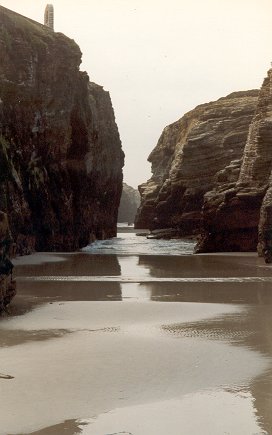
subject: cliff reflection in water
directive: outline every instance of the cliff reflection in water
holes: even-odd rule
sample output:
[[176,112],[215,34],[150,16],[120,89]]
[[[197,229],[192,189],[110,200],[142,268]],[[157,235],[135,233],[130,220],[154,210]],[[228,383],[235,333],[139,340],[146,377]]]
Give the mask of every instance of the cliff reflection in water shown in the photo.
[[[164,257],[163,260],[154,256],[139,256],[139,265],[149,269],[151,277],[169,277],[173,274],[177,276],[194,276],[205,277],[215,275],[221,278],[226,277],[226,282],[152,282],[139,284],[139,291],[149,294],[151,301],[243,304],[243,309],[238,313],[225,315],[209,320],[193,322],[189,324],[180,324],[164,327],[165,333],[178,337],[187,337],[203,339],[225,341],[236,346],[242,346],[262,354],[266,359],[272,360],[272,302],[271,281],[258,282],[254,281],[254,277],[271,277],[271,268],[262,266],[261,260],[252,256],[239,256],[239,262],[235,256],[199,256],[191,258],[178,258]],[[255,412],[258,420],[265,433],[271,433],[272,423],[271,409],[272,405],[272,369],[269,369],[249,383],[248,389],[254,399]],[[241,282],[228,282],[229,276],[241,276]],[[243,277],[251,277],[252,281],[243,282]]]
[[215,277],[223,278],[236,277],[271,277],[271,267],[265,266],[262,258],[258,258],[255,254],[238,254],[192,255],[186,255],[174,256],[166,255],[162,257],[155,255],[140,255],[138,265],[142,268],[148,269],[150,277],[159,277],[163,278],[168,277],[192,277],[196,278]]
[[[79,253],[73,254],[60,254],[58,262],[53,263],[26,264],[16,266],[16,276],[18,276],[18,293],[22,296],[26,296],[35,298],[35,304],[58,300],[71,301],[121,300],[121,287],[119,282],[105,282],[101,280],[97,282],[87,281],[82,281],[81,277],[101,276],[102,277],[106,275],[117,276],[121,276],[121,270],[117,256],[103,256],[97,255],[95,256]],[[75,281],[69,281],[70,274],[79,279]],[[68,280],[62,280],[61,277],[68,277]],[[55,280],[57,276],[60,280]]]
[[31,264],[31,260],[25,264],[17,263],[15,272],[17,276],[31,276],[29,275],[38,276],[67,276],[71,275],[78,276],[101,276],[112,275],[116,276],[120,275],[121,271],[118,259],[114,256],[95,255],[95,256],[86,254],[79,252],[80,253],[66,254],[54,254],[53,261],[43,261],[43,254],[35,254],[40,255],[41,260],[35,264]]
[[[193,303],[204,304],[225,304],[229,306],[239,306],[239,310],[197,321],[183,322],[179,318],[174,321],[169,317],[169,325],[161,321],[159,328],[162,335],[178,340],[186,338],[208,341],[217,341],[256,352],[270,362],[272,355],[272,316],[271,267],[264,265],[262,260],[253,255],[165,256],[143,255],[104,255],[84,253],[76,254],[58,254],[59,261],[55,263],[44,263],[29,265],[17,265],[16,270],[20,295],[35,298],[41,303],[59,300],[68,301],[114,301],[150,303],[150,310],[156,311],[157,303],[162,302],[184,303],[184,312],[188,302],[188,311]],[[254,398],[254,411],[263,430],[270,432],[272,425],[271,409],[272,405],[272,368],[249,380],[244,384],[230,384],[226,389],[236,395],[247,393]],[[44,281],[26,280],[30,277],[59,277],[61,280]],[[70,331],[52,331],[55,337]],[[38,339],[48,339],[43,330]],[[52,433],[57,433],[58,427],[52,426]],[[142,322],[143,311],[140,307],[140,319]],[[79,280],[68,280],[71,275]],[[24,341],[32,339],[26,335]],[[238,278],[234,283],[230,278]],[[170,281],[177,278],[182,281]],[[245,363],[241,359],[241,366]],[[62,277],[68,278],[65,282]],[[88,278],[85,282],[82,277]]]
[[[173,335],[176,338],[193,338],[225,341],[232,345],[245,347],[261,354],[270,361],[272,356],[272,318],[271,314],[272,304],[272,297],[263,297],[263,291],[256,289],[256,296],[255,301],[260,304],[256,306],[251,297],[248,303],[255,305],[245,305],[243,310],[239,313],[224,315],[220,317],[209,320],[194,322],[185,325],[179,324],[163,327],[165,333]],[[237,394],[240,391],[248,391],[254,399],[254,409],[259,423],[267,434],[271,433],[272,423],[271,406],[272,408],[272,369],[270,368],[256,378],[251,380],[248,385],[244,387],[228,388],[228,391],[232,391]],[[219,301],[215,297],[214,302]]]

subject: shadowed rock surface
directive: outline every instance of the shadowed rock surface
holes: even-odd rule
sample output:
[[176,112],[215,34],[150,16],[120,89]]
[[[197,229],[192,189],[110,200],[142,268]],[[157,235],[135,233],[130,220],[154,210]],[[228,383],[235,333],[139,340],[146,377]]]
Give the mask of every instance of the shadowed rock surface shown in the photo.
[[198,252],[225,251],[255,251],[259,240],[258,250],[261,255],[266,251],[272,252],[272,179],[271,173],[272,167],[272,96],[271,92],[272,78],[272,70],[269,70],[267,76],[264,81],[260,92],[255,115],[250,126],[247,140],[239,173],[235,182],[226,175],[224,179],[224,184],[218,185],[211,191],[206,194],[203,207],[204,229],[198,248]]
[[0,209],[8,213],[12,235],[16,242],[20,253],[27,253],[35,249],[40,251],[53,250],[75,250],[87,244],[92,240],[115,236],[118,209],[122,188],[123,153],[109,93],[104,91],[102,87],[90,82],[86,72],[80,72],[81,51],[74,41],[59,33],[55,33],[47,27],[0,6]]
[[225,178],[235,183],[239,175],[240,161],[246,141],[249,127],[256,107],[258,94],[257,90],[241,92],[236,92],[216,101],[198,106],[193,110],[185,114],[181,119],[165,128],[156,147],[147,159],[152,163],[152,178],[140,186],[141,204],[135,222],[136,228],[176,228],[181,235],[195,234],[199,233],[202,227],[202,217],[201,212],[205,193],[217,186],[226,183]]
[[8,219],[6,214],[0,211],[0,316],[3,311],[6,311],[6,308],[10,303],[16,293],[16,282],[12,278],[12,273],[13,265],[10,260],[13,245],[9,227]]
[[140,195],[138,191],[125,183],[123,183],[123,188],[118,214],[118,222],[121,222],[134,223],[136,213],[138,208],[140,204]]

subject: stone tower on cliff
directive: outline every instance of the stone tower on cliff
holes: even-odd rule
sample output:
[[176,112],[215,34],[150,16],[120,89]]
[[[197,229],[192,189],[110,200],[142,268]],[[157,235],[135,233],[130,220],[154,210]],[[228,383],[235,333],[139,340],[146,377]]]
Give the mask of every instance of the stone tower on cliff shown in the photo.
[[52,4],[47,4],[46,9],[45,7],[44,20],[44,24],[53,30],[54,30],[54,9]]

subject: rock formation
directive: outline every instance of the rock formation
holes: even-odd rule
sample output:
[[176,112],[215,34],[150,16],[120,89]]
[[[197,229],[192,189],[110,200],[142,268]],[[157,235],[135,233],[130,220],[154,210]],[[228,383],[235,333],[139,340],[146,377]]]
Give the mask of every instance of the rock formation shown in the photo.
[[127,223],[134,223],[136,213],[138,208],[140,204],[140,195],[138,191],[125,183],[123,183],[123,189],[119,208],[118,215],[118,222]]
[[102,87],[90,82],[87,73],[78,71],[81,60],[81,51],[74,41],[59,33],[55,33],[49,28],[0,6],[0,209],[8,213],[11,231],[21,253],[26,253],[34,249],[41,250],[74,250],[88,244],[90,240],[114,236],[116,232],[117,213],[122,189],[122,176],[123,154],[109,94]]
[[139,187],[141,195],[141,204],[135,222],[135,228],[176,228],[180,235],[197,234],[201,231],[203,223],[201,212],[205,194],[216,186],[224,185],[227,181],[235,183],[239,175],[240,161],[245,145],[250,124],[256,108],[258,94],[257,90],[241,92],[236,92],[216,101],[198,106],[193,110],[185,114],[181,119],[165,128],[156,147],[147,159],[152,163],[152,178]]
[[54,8],[52,4],[47,4],[46,9],[45,7],[44,18],[44,25],[48,26],[49,27],[53,30],[54,30]]
[[9,227],[8,219],[6,214],[0,211],[0,314],[5,311],[12,299],[15,295],[16,291],[16,286],[15,282],[12,278],[12,272],[13,266],[10,260],[13,245]]
[[217,175],[221,183],[205,195],[203,211],[204,229],[198,248],[198,252],[223,251],[255,251],[258,243],[259,255],[264,253],[268,262],[272,252],[272,121],[272,70],[269,70],[260,91],[255,115],[249,128],[248,136],[241,163],[237,165],[236,178],[232,176],[234,163],[222,173]]

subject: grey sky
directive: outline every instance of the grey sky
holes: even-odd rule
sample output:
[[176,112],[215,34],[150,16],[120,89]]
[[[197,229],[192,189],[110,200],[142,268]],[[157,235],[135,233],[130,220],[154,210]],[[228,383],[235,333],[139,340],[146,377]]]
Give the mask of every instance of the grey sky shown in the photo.
[[[83,54],[82,69],[87,71],[92,81],[102,85],[110,92],[126,158],[124,177],[126,182],[134,187],[150,178],[150,166],[146,161],[149,154],[156,144],[163,128],[168,124],[177,120],[187,111],[192,109],[198,104],[213,100],[234,91],[260,87],[272,60],[272,4],[270,0],[91,0],[51,0],[55,10],[55,31],[59,31],[74,39],[79,45]],[[43,14],[47,1],[35,0],[0,0],[0,4],[43,23]]]

